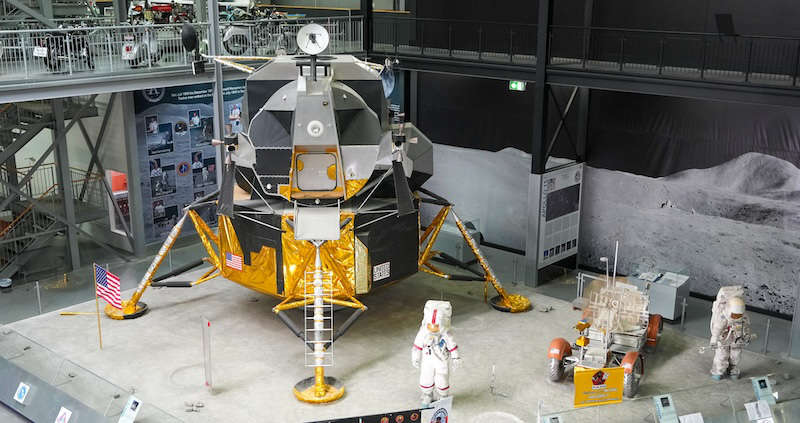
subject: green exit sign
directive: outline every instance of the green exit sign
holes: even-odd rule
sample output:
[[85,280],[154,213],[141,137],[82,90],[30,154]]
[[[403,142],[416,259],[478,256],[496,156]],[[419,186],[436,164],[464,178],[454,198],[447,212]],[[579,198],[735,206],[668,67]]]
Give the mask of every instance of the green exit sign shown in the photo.
[[513,81],[509,81],[509,90],[514,91],[525,91],[526,89],[526,82],[522,81],[517,81],[511,80]]

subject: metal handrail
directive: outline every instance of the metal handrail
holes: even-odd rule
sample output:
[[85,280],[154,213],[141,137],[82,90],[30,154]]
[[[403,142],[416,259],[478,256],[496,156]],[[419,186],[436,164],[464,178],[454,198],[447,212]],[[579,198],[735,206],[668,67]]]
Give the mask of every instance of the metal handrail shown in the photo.
[[565,29],[618,32],[655,34],[672,35],[704,36],[713,37],[729,37],[748,38],[771,39],[799,41],[800,37],[779,36],[755,34],[729,34],[709,32],[676,31],[672,30],[654,30],[635,28],[624,28],[612,27],[590,26],[558,25],[551,25],[549,29]]
[[[122,25],[80,26],[68,28],[0,30],[0,83],[11,84],[43,78],[50,80],[65,79],[76,73],[89,76],[149,73],[154,68],[167,69],[188,68],[194,60],[193,55],[183,48],[180,36],[181,24],[157,24],[135,25],[126,24]],[[260,20],[221,22],[219,30],[223,46],[223,54],[230,56],[272,56],[281,48],[290,53],[296,50],[294,35],[298,27],[306,23],[315,22],[327,27],[331,34],[329,53],[355,53],[363,50],[363,16],[336,16],[275,20]],[[200,38],[201,53],[206,47],[210,25],[200,22],[193,24]],[[236,52],[229,49],[226,43],[232,37],[246,37],[245,46],[241,46],[239,38],[234,42]],[[232,26],[249,26],[241,32],[235,33]]]
[[[97,32],[106,30],[123,29],[127,30],[136,29],[135,30],[149,28],[153,29],[162,28],[168,28],[181,29],[183,24],[159,24],[137,25],[124,24],[124,25],[90,26],[78,26],[62,28],[32,29],[24,29],[0,30],[0,35],[36,34],[49,33],[90,32]],[[198,26],[208,26],[204,23],[197,23]]]
[[796,88],[800,83],[800,37],[749,35],[734,36],[716,33],[690,32],[583,26],[554,25],[548,28],[549,57],[537,57],[538,31],[530,30],[536,25],[528,24],[490,22],[404,17],[384,17],[375,19],[372,50],[376,52],[441,59],[457,57],[461,62],[490,62],[494,65],[507,63],[523,67],[545,64],[549,68],[564,68],[573,71],[646,75],[670,79],[713,80],[729,84],[762,85]]
[[[562,25],[550,25],[549,29],[562,29],[610,31],[672,35],[705,36],[732,36],[743,38],[775,39],[784,40],[800,40],[800,37],[781,36],[758,34],[728,34],[709,32],[679,31],[669,30],[654,30],[635,28],[592,26]],[[451,23],[486,25],[503,25],[508,26],[537,28],[537,24],[518,22],[507,22],[435,18],[427,18],[403,16],[376,16],[375,20],[392,20],[422,22]]]
[[374,16],[374,19],[387,20],[399,20],[414,21],[429,22],[452,23],[470,23],[482,25],[482,24],[491,25],[518,26],[524,26],[536,28],[538,24],[512,22],[492,21],[466,20],[437,18],[426,18],[403,16],[382,16]]

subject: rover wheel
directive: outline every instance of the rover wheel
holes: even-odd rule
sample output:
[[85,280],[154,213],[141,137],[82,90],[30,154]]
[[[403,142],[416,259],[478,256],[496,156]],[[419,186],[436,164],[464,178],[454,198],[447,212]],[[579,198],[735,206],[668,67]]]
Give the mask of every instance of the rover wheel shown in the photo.
[[548,376],[550,381],[557,382],[562,380],[564,375],[565,366],[563,361],[556,358],[551,358],[549,363],[549,367]]
[[635,362],[632,372],[624,375],[623,384],[623,393],[626,398],[631,398],[635,397],[638,391],[640,381],[642,377],[642,359],[640,356]]

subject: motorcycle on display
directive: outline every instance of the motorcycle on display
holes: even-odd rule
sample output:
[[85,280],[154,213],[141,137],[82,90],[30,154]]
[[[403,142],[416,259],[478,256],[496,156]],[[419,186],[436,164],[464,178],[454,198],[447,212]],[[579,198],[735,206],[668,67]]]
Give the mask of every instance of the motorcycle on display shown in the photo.
[[237,23],[235,22],[253,18],[251,14],[240,7],[227,6],[225,11],[221,13],[220,19],[229,23],[223,34],[222,42],[223,46],[227,52],[233,55],[240,55],[246,52],[250,47],[252,43],[251,37],[253,25],[244,23]]
[[130,30],[123,35],[123,42],[121,56],[122,60],[128,63],[130,67],[151,66],[157,63],[161,58],[162,54],[155,30],[147,25],[132,26]]
[[223,46],[231,55],[242,55],[252,46],[256,48],[265,48],[267,51],[253,54],[284,54],[288,47],[288,36],[284,30],[286,19],[285,14],[271,8],[264,13],[256,11],[254,15],[241,9],[234,9],[224,15],[229,18],[237,16],[248,18],[258,18],[257,22],[239,23],[232,23],[226,29],[223,35]]
[[79,30],[74,30],[75,27],[67,27],[60,24],[59,29],[74,29],[70,31],[58,31],[48,32],[39,41],[38,45],[33,48],[33,56],[42,59],[49,70],[56,72],[62,71],[66,69],[73,70],[94,70],[94,64],[92,52],[89,43],[89,34],[88,29],[82,29],[86,27],[82,24]]

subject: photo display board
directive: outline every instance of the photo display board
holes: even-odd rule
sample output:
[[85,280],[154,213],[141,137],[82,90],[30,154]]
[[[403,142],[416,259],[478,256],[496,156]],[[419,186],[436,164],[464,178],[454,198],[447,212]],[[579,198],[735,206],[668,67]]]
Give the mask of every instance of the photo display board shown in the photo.
[[540,269],[571,256],[577,254],[578,239],[580,218],[581,190],[583,167],[582,163],[574,163],[547,171],[542,177],[539,240],[539,252],[538,265]]
[[[145,239],[148,243],[164,240],[183,213],[183,208],[196,199],[217,190],[218,149],[211,144],[214,132],[212,85],[208,83],[184,86],[138,90],[134,96],[136,125],[144,216]],[[242,109],[245,85],[243,80],[235,81],[225,81],[223,89],[225,128],[221,129],[223,134],[241,132],[244,126]],[[209,226],[215,226],[217,222],[215,207],[209,206],[196,210]],[[194,231],[191,225],[186,225],[183,231]]]

